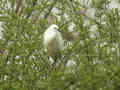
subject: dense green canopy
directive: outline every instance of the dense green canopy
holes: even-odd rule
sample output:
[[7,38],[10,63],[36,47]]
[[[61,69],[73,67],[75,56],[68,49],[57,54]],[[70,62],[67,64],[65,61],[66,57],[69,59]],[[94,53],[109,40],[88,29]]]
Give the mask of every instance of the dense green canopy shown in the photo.
[[[120,1],[118,0],[57,0],[0,0],[0,20],[1,24],[0,29],[0,84],[0,90],[119,90],[120,88],[120,27]],[[50,71],[50,61],[47,53],[42,43],[43,41],[43,34],[45,30],[49,27],[49,25],[54,23],[58,25],[62,31],[67,32],[70,30],[73,30],[80,33],[79,38],[70,42],[65,41],[65,49],[61,53],[62,55],[59,63],[55,70]]]

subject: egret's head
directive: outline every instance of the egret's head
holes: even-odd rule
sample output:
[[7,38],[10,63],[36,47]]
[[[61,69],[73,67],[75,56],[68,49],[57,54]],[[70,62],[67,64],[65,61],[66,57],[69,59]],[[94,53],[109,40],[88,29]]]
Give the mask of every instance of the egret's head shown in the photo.
[[57,31],[61,32],[60,31],[59,27],[55,24],[52,24],[49,29],[52,30]]

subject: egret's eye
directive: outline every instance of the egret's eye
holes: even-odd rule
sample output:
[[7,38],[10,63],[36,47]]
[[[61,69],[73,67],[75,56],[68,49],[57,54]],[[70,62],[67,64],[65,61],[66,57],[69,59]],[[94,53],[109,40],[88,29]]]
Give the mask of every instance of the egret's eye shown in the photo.
[[55,27],[53,28],[55,29],[60,32],[62,31],[58,28],[56,27]]
[[57,30],[59,28],[55,27],[53,28]]

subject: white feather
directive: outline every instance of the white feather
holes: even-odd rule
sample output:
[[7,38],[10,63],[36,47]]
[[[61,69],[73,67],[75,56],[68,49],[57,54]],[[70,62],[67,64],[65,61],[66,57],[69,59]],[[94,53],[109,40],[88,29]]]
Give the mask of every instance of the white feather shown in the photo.
[[63,43],[63,39],[61,34],[62,33],[58,31],[59,27],[57,25],[53,24],[44,32],[43,38],[44,36],[44,40],[43,43],[47,50],[49,55],[54,58],[57,53],[58,52],[63,49],[64,45]]

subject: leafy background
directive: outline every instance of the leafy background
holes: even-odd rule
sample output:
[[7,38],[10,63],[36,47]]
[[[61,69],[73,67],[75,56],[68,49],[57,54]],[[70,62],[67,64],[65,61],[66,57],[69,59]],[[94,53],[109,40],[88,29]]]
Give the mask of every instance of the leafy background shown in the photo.
[[[0,0],[0,44],[0,90],[120,90],[120,62],[119,58],[120,48],[120,1],[118,0]],[[56,70],[50,71],[50,62],[47,54],[42,43],[44,31],[53,23],[57,24],[62,30],[66,32],[74,30],[75,32],[79,31],[80,35],[78,39],[71,42],[65,41],[65,50],[61,51],[62,55],[60,62]]]

